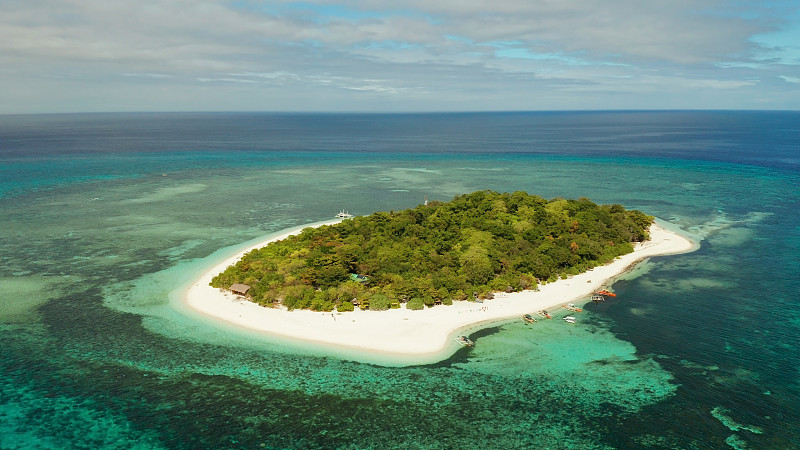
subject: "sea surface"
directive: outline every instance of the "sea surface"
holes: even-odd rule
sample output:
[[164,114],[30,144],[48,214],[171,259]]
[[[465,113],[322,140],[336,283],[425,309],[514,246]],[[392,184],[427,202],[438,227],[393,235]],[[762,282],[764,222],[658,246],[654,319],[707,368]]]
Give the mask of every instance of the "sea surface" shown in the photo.
[[[188,448],[459,448],[576,448],[787,449],[800,447],[800,118],[800,112],[634,111],[370,115],[209,113],[0,116],[0,448]],[[342,209],[358,215],[401,209],[482,189],[509,192],[521,190],[547,198],[585,196],[598,203],[617,203],[660,217],[701,241],[698,252],[653,258],[610,286],[619,296],[599,305],[589,304],[573,326],[558,318],[531,325],[512,319],[470,332],[476,347],[455,350],[450,358],[433,364],[390,367],[237,331],[180,310],[180,290],[210,265],[244,245],[287,228],[329,219]]]

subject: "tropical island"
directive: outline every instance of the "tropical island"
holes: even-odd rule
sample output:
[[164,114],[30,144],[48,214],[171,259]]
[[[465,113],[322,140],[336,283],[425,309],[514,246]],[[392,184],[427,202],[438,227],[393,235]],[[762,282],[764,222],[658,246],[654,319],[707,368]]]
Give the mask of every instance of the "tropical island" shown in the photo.
[[[181,289],[173,306],[203,323],[235,333],[246,331],[248,340],[263,336],[273,349],[276,344],[310,352],[387,365],[430,364],[446,358],[459,347],[454,338],[508,319],[516,320],[547,308],[555,317],[576,314],[560,307],[589,302],[597,291],[603,292],[619,276],[651,256],[691,252],[699,246],[664,222],[637,211],[627,211],[619,205],[596,205],[586,199],[549,201],[523,193],[503,194],[483,191],[461,196],[448,203],[431,202],[406,211],[376,213],[370,216],[331,220],[286,230],[210,257],[204,272]],[[583,320],[579,313],[574,322],[561,323],[565,326],[576,326]],[[438,300],[451,306],[435,306]]]
[[251,251],[211,280],[211,287],[237,290],[259,306],[344,312],[356,309],[379,311],[404,308],[414,310],[468,300],[478,301],[493,298],[496,292],[511,293],[536,289],[542,284],[574,276],[634,251],[634,244],[648,240],[653,217],[618,205],[598,205],[586,198],[548,200],[519,191],[512,193],[479,191],[456,197],[448,202],[432,202],[402,211],[379,212],[305,230]]

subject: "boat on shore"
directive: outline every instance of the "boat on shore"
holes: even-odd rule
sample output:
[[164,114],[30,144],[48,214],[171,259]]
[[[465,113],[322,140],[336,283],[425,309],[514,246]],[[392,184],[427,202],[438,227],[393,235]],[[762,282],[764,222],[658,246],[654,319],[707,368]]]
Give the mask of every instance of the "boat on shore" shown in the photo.
[[537,322],[535,318],[530,314],[525,314],[522,316],[523,320],[527,323],[531,323],[532,324]]
[[617,295],[614,293],[607,290],[600,290],[595,292],[597,294],[604,296],[616,297]]
[[463,347],[472,347],[474,346],[474,342],[467,337],[465,336],[458,336],[455,340]]
[[593,294],[591,300],[592,301],[596,303],[605,301],[605,297],[603,295],[597,294]]
[[583,309],[577,306],[572,303],[568,303],[570,304],[564,305],[561,306],[571,311],[577,312],[581,312],[582,310]]
[[565,322],[573,324],[577,322],[576,321],[575,317],[571,316],[568,316],[564,317]]
[[537,312],[538,315],[544,318],[551,319],[552,317],[549,313],[549,312],[545,310],[542,310]]

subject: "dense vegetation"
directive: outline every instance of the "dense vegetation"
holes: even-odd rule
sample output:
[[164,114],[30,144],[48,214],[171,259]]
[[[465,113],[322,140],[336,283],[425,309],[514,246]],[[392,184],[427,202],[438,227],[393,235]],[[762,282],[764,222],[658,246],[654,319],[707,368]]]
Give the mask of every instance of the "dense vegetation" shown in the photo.
[[236,264],[214,278],[211,286],[228,289],[234,282],[251,285],[250,295],[254,301],[265,306],[281,303],[290,309],[307,308],[324,311],[353,309],[355,303],[361,307],[380,310],[399,307],[401,302],[408,302],[407,308],[416,309],[435,304],[488,296],[494,291],[516,291],[535,288],[537,284],[580,273],[633,250],[632,243],[649,239],[647,230],[654,218],[638,211],[628,211],[619,205],[598,205],[585,198],[575,200],[555,199],[550,201],[523,192],[505,193],[480,191],[456,197],[447,203],[435,202],[404,211],[378,212],[368,216],[356,217],[334,225],[305,229],[299,234],[249,252]]

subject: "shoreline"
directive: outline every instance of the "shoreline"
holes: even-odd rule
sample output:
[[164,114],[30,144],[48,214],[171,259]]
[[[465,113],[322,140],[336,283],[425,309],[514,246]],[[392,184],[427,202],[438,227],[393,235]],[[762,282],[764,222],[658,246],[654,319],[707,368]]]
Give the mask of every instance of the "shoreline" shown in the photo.
[[559,311],[568,303],[585,304],[593,292],[605,287],[616,278],[632,269],[637,264],[648,257],[689,252],[698,248],[698,244],[684,236],[655,223],[650,228],[651,240],[634,245],[634,252],[624,255],[605,265],[596,267],[584,273],[539,286],[539,290],[495,294],[495,298],[481,303],[457,301],[450,306],[441,305],[417,311],[407,310],[404,303],[401,308],[384,311],[322,312],[263,307],[228,292],[209,286],[211,278],[239,260],[244,253],[300,232],[303,228],[339,223],[339,219],[294,228],[244,249],[216,264],[185,288],[181,296],[183,305],[215,322],[232,325],[241,330],[328,347],[333,354],[345,350],[431,361],[444,359],[458,347],[453,336],[482,328],[487,324],[494,323],[542,310]]

